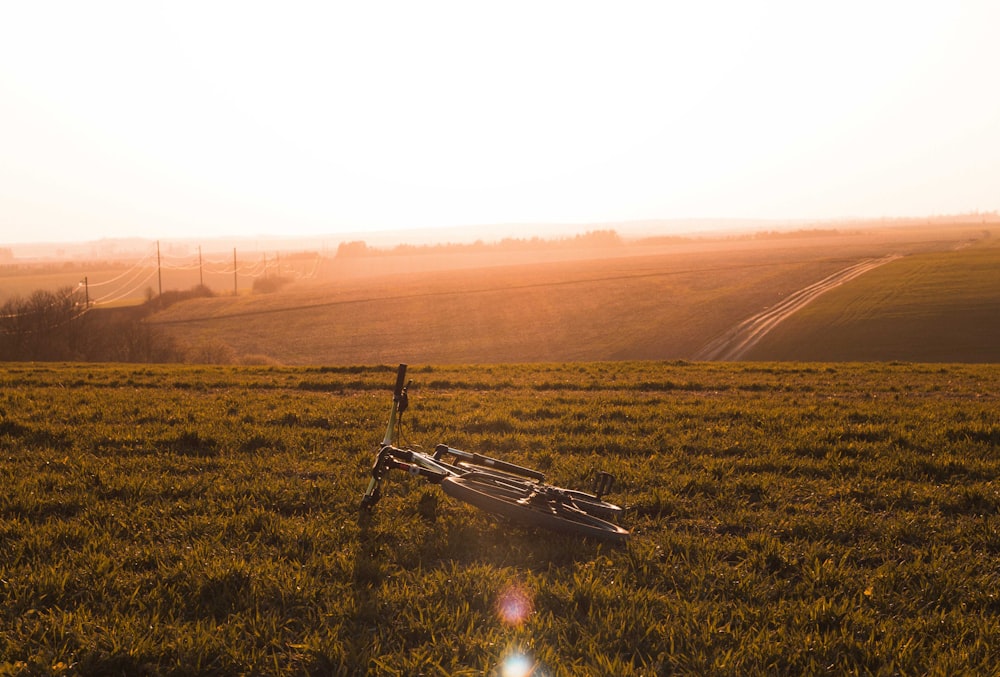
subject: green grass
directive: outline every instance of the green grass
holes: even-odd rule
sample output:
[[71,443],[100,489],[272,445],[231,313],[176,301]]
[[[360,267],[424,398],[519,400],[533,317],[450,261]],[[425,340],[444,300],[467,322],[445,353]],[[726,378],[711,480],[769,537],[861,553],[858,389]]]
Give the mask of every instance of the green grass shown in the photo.
[[636,362],[489,366],[412,366],[411,408],[404,421],[405,437],[427,449],[442,441],[541,468],[554,483],[582,487],[600,467],[616,473],[633,540],[623,549],[510,527],[448,498],[435,487],[401,476],[389,481],[384,499],[369,519],[356,511],[373,453],[384,429],[394,366],[324,369],[61,365],[0,366],[0,674],[501,674],[521,654],[547,675],[946,674],[989,674],[1000,638],[1000,413],[997,365],[717,364]]
[[919,254],[892,262],[822,296],[774,329],[750,354],[753,359],[832,360],[900,360],[930,362],[995,362],[1000,341],[1000,244],[988,239],[979,245],[956,251]]

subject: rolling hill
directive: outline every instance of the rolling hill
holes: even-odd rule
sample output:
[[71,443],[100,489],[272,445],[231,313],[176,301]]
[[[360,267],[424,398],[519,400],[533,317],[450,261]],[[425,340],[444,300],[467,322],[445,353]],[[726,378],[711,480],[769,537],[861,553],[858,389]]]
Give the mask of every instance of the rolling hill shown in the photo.
[[[413,265],[414,257],[381,256],[360,275],[334,270],[323,283],[297,283],[273,294],[198,299],[178,304],[149,319],[150,326],[168,333],[204,360],[289,364],[364,364],[401,361],[444,363],[576,361],[635,359],[698,359],[705,347],[747,319],[825,278],[873,257],[902,256],[901,262],[887,265],[877,285],[898,285],[900,295],[913,280],[903,273],[912,261],[968,274],[969,293],[980,303],[965,328],[984,349],[969,354],[967,342],[920,352],[924,359],[996,361],[995,325],[986,321],[1000,296],[988,280],[990,261],[996,262],[996,248],[981,244],[955,252],[970,242],[969,230],[903,231],[819,237],[724,241],[629,247],[555,260],[476,260],[473,267],[452,259],[445,270],[430,270]],[[858,359],[911,359],[889,348],[905,331],[894,327],[889,307],[872,305],[869,312],[886,317],[871,351],[864,354],[841,351],[835,340],[819,341],[829,317],[804,312],[819,300],[796,313],[797,329],[780,332],[784,343],[764,342],[741,359]],[[924,304],[926,323],[953,306],[954,287],[965,284],[959,275],[936,295],[932,285],[910,301]],[[863,291],[871,271],[829,292],[842,299]],[[978,268],[954,262],[961,256],[983,256]],[[810,358],[794,350],[816,347]]]
[[853,361],[896,360],[919,362],[996,362],[1000,353],[1000,242],[986,241],[952,251],[928,253],[898,259],[824,295],[799,311],[771,331],[747,355],[748,359],[817,360]]

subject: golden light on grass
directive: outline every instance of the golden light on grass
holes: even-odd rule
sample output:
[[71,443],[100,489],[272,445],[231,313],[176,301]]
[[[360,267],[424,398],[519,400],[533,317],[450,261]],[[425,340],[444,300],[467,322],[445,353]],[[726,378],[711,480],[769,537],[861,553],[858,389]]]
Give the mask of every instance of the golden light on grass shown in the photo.
[[[0,370],[0,469],[6,481],[0,500],[3,654],[16,671],[51,675],[60,662],[79,674],[166,673],[188,665],[216,674],[381,674],[597,675],[664,674],[817,674],[832,664],[835,674],[873,673],[888,662],[899,674],[995,674],[1000,617],[996,594],[1000,512],[996,364],[598,362],[415,367],[412,442],[436,441],[441,430],[469,449],[491,450],[509,436],[518,444],[502,457],[546,470],[560,483],[596,460],[595,449],[614,467],[631,509],[626,521],[638,536],[626,550],[512,528],[458,505],[440,510],[435,524],[416,518],[422,486],[399,482],[370,521],[360,523],[357,510],[394,367],[269,368],[150,365],[4,364]],[[466,426],[468,414],[486,411],[509,424],[516,437],[489,424]]]

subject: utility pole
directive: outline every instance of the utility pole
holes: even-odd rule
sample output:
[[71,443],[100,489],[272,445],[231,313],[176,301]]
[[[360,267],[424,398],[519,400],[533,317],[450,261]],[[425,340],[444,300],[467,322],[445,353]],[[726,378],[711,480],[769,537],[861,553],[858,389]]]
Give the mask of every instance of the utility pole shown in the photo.
[[88,276],[85,276],[83,283],[85,288],[85,309],[89,309],[89,289]]
[[157,264],[158,286],[159,296],[162,296],[162,275],[161,270],[160,247],[160,243],[161,242],[157,241]]
[[200,244],[198,247],[199,257],[199,283],[201,287],[204,287],[203,274],[202,249]]
[[234,296],[238,295],[237,282],[237,264],[236,249],[234,246],[233,253],[234,280]]

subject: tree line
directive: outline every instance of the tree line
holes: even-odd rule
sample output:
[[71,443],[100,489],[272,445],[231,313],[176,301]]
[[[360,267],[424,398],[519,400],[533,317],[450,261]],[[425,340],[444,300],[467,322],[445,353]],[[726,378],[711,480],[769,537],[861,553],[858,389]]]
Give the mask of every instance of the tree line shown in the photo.
[[337,257],[363,257],[405,255],[448,254],[562,249],[569,248],[602,248],[618,246],[622,244],[621,238],[615,229],[590,231],[570,237],[557,239],[529,238],[505,238],[499,241],[488,243],[480,240],[470,243],[444,243],[424,245],[401,244],[390,248],[373,247],[362,241],[341,242],[337,251]]
[[172,337],[163,334],[142,321],[150,314],[180,300],[213,294],[206,288],[200,286],[185,292],[175,291],[156,296],[137,306],[106,308],[90,308],[77,290],[67,287],[54,291],[38,290],[26,297],[12,297],[0,306],[0,361],[91,361],[114,362],[181,362],[186,356],[186,348]]

